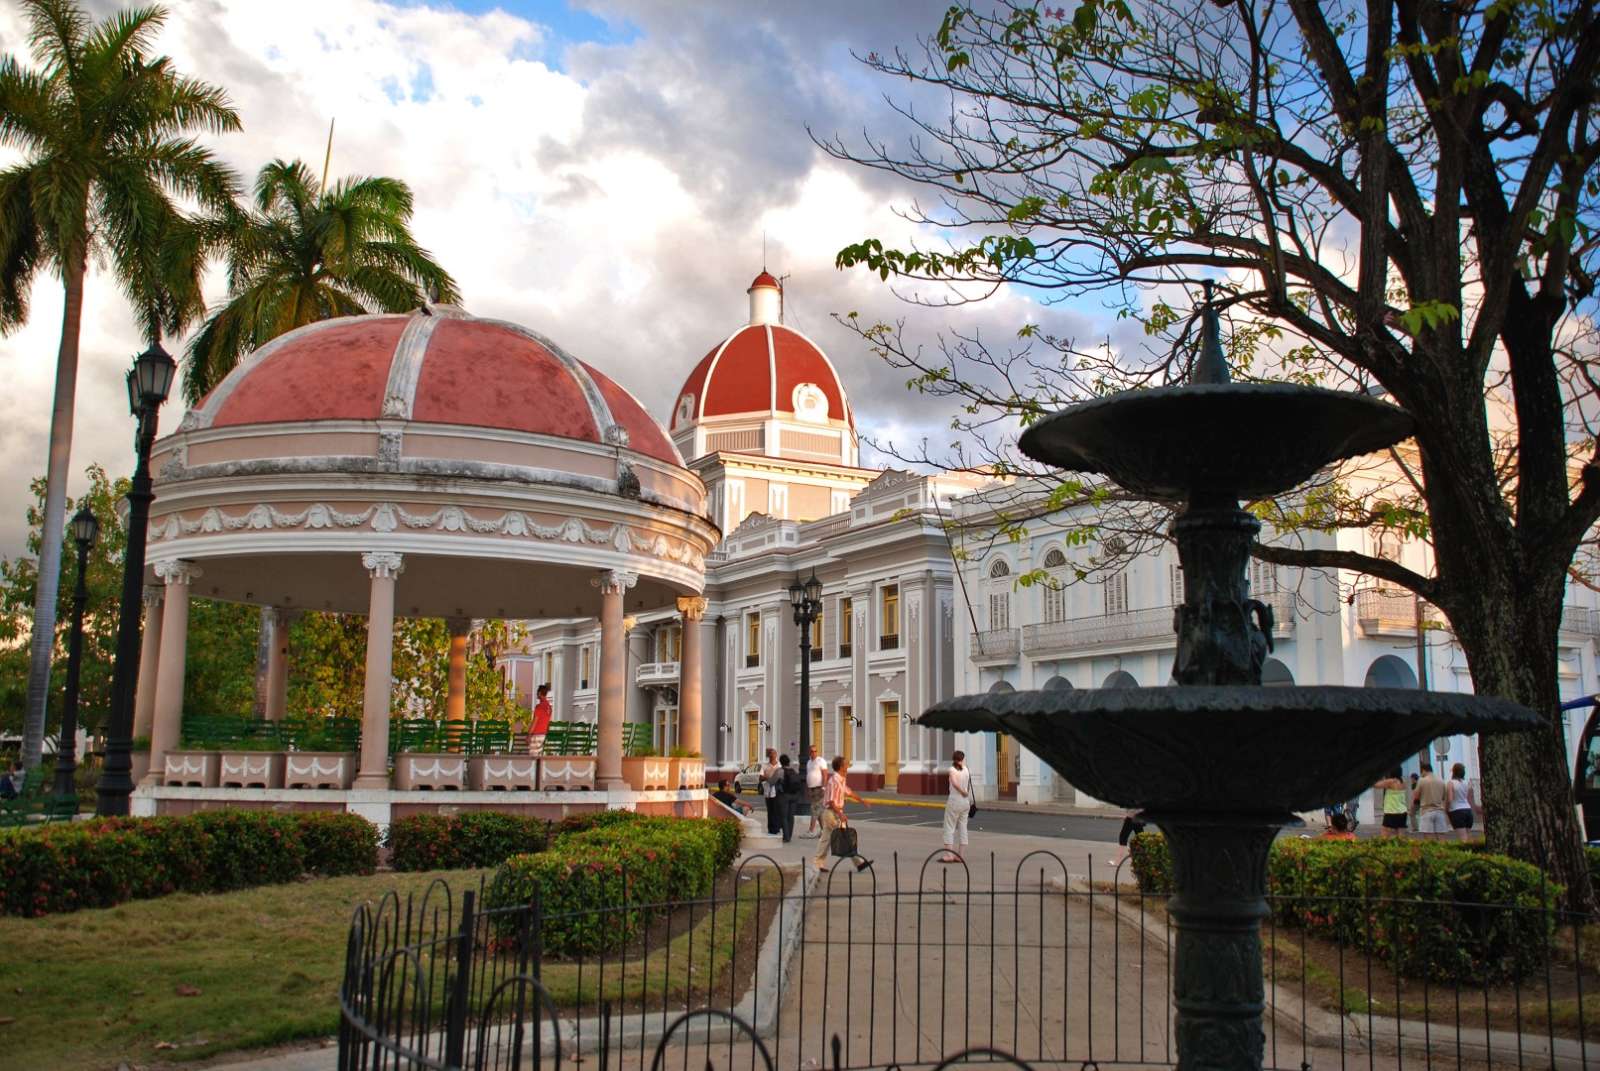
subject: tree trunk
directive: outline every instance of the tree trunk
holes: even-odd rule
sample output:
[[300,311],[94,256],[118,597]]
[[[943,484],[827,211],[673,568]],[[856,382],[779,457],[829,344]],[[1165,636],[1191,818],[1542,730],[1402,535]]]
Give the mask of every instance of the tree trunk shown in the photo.
[[1576,815],[1561,718],[1557,666],[1557,636],[1561,611],[1560,581],[1555,582],[1553,595],[1534,584],[1522,586],[1522,597],[1510,596],[1493,609],[1483,605],[1462,617],[1475,623],[1456,633],[1470,664],[1476,692],[1515,700],[1546,718],[1543,729],[1528,733],[1483,735],[1478,739],[1487,843],[1490,850],[1524,860],[1544,869],[1550,881],[1566,887],[1565,904],[1575,911],[1593,912],[1595,903]]
[[69,474],[86,257],[82,252],[66,257],[63,269],[65,296],[49,444],[45,502],[38,567],[21,761],[27,769],[39,765],[46,722],[64,534],[66,487]]

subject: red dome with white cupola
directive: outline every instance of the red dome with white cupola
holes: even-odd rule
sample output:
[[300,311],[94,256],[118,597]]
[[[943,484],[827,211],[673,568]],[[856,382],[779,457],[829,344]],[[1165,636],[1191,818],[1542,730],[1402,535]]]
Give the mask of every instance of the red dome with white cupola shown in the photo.
[[785,457],[851,466],[857,462],[856,433],[847,393],[831,361],[815,342],[782,322],[782,293],[779,281],[763,270],[749,286],[749,322],[711,348],[689,373],[674,403],[670,427],[674,442],[687,458],[720,451]]

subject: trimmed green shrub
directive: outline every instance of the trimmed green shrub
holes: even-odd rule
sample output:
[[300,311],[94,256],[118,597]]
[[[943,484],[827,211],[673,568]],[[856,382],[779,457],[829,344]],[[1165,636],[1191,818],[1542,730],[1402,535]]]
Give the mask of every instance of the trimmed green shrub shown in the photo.
[[373,874],[377,869],[380,835],[377,827],[358,815],[339,812],[305,813],[297,815],[304,848],[304,863],[306,872],[324,877]]
[[1142,892],[1153,895],[1171,895],[1174,891],[1171,858],[1163,835],[1156,832],[1138,832],[1131,837],[1128,844],[1130,861],[1138,887]]
[[[542,902],[544,951],[554,956],[581,956],[618,949],[637,937],[663,904],[707,897],[717,876],[738,856],[739,824],[730,820],[647,817],[624,812],[610,812],[600,821],[576,822],[555,836],[546,852],[513,856],[500,865],[486,895],[486,908],[508,908],[530,903],[538,889]],[[511,936],[522,920],[512,912],[501,916],[502,929]]]
[[[1542,954],[1556,921],[1556,907],[1564,888],[1546,882],[1535,866],[1482,851],[1481,846],[1388,839],[1351,841],[1287,838],[1274,843],[1269,854],[1268,883],[1276,922],[1376,955],[1406,975],[1450,983],[1485,984],[1523,976],[1542,965]],[[1170,853],[1160,833],[1138,834],[1130,844],[1135,875],[1142,892],[1161,895],[1173,893]]]
[[543,851],[546,844],[549,826],[545,820],[485,811],[446,816],[434,815],[414,815],[391,823],[387,842],[391,850],[391,864],[396,870],[411,871],[497,866],[513,855]]
[[298,879],[301,875],[370,872],[376,864],[376,828],[358,816],[343,814],[283,814],[268,812],[216,811],[182,817],[103,819],[0,831],[0,913],[33,917],[156,897],[175,892],[209,893]]

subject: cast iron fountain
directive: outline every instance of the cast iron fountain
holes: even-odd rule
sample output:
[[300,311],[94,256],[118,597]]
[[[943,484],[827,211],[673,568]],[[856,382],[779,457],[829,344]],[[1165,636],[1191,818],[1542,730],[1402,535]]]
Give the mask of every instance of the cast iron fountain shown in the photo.
[[1346,687],[1261,687],[1262,666],[1271,647],[1272,610],[1249,595],[1246,566],[1261,524],[1238,503],[1287,491],[1334,461],[1387,448],[1409,436],[1413,422],[1405,411],[1373,397],[1298,385],[1230,383],[1208,284],[1201,353],[1187,385],[1125,392],[1070,407],[1024,432],[1019,447],[1030,457],[1066,470],[1100,474],[1142,497],[1183,503],[1171,526],[1185,578],[1184,602],[1176,611],[1177,652],[1170,687],[1032,691],[960,696],[931,708],[919,721],[946,730],[1004,732],[1014,737],[1079,788],[1104,801],[1141,809],[1170,842],[1177,893],[1168,905],[1177,935],[1173,979],[1178,1067],[1187,1071],[1239,1071],[1263,1067],[1261,919],[1266,916],[1267,850],[1281,827],[1299,823],[1292,813],[1351,798],[1408,755],[1440,735],[1532,728],[1538,718],[1524,707],[1499,699],[1413,690]]

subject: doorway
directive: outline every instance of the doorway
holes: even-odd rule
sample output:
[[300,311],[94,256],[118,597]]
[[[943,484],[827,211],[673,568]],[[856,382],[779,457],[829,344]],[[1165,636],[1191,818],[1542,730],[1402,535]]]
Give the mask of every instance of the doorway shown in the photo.
[[[818,708],[812,711],[812,719],[810,743],[817,748],[818,754],[826,760],[827,756],[824,746],[823,727],[824,723],[822,710]],[[802,755],[799,760],[804,763],[808,760],[808,756]]]
[[760,756],[759,723],[759,711],[746,711],[746,731],[747,747],[746,762],[750,765],[756,765]]
[[1015,796],[1015,780],[1013,774],[1013,764],[1015,760],[1015,746],[1008,734],[996,733],[996,773],[998,794],[1003,797]]
[[668,755],[678,742],[678,708],[658,708],[657,715],[654,745],[659,755]]
[[896,790],[900,757],[900,713],[897,701],[886,701],[882,703],[883,735],[883,770],[884,788],[888,790]]
[[853,745],[854,737],[853,708],[849,705],[840,705],[839,710],[839,754],[844,758],[847,771],[853,759]]

